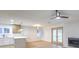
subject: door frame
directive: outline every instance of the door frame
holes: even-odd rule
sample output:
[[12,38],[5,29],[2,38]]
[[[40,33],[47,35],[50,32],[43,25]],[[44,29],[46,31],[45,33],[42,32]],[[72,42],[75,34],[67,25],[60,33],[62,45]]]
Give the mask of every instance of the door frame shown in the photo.
[[[54,44],[53,43],[53,29],[56,29],[57,30],[62,28],[62,48],[64,46],[63,43],[63,27],[57,27],[55,28],[51,28],[51,44]],[[57,37],[56,35],[57,40],[56,38],[57,42],[56,46],[58,46],[58,36]],[[56,30],[57,36],[58,34],[58,30],[57,32]],[[52,45],[52,46],[53,46],[54,45]]]

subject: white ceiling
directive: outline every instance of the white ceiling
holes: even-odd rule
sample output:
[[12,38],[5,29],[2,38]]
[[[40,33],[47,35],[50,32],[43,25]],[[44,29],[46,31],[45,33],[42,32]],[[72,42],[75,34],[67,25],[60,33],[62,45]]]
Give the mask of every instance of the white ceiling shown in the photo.
[[[9,24],[11,19],[12,19],[16,22],[15,23],[19,24],[17,23],[21,23],[23,25],[30,25],[28,26],[35,24],[40,24],[47,25],[51,24],[47,22],[49,22],[51,17],[54,16],[55,16],[55,11],[53,10],[0,10],[0,23],[3,24]],[[70,17],[69,18],[69,19],[66,19],[66,20],[70,21],[68,20],[70,19],[72,21],[72,19],[76,20],[77,19],[78,21],[79,17],[79,10],[63,10],[61,11],[60,9],[61,15],[65,15]],[[55,24],[53,23],[58,22],[54,20],[50,23]]]

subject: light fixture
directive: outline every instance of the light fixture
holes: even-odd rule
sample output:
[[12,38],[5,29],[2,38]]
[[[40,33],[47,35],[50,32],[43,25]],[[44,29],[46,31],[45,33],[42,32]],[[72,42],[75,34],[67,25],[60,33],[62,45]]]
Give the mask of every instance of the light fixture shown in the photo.
[[43,26],[39,24],[35,24],[35,25],[32,26],[34,27],[39,27]]
[[61,17],[56,17],[56,19],[61,19]]
[[36,24],[32,26],[37,28],[37,32],[41,26],[42,27],[43,26],[39,24]]

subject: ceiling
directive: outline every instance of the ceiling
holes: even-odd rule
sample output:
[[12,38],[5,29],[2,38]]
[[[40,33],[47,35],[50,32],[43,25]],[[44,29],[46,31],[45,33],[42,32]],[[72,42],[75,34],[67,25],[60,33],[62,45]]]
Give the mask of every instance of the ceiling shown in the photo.
[[[57,22],[58,23],[60,22],[55,21],[57,20],[50,21],[51,20],[49,19],[53,16],[55,16],[55,10],[0,10],[0,24],[9,24],[11,19],[13,19],[16,24],[21,23],[23,25],[32,26],[30,25],[37,24],[48,25],[56,23]],[[60,10],[62,16],[63,15],[69,16],[69,19],[66,19],[67,21],[71,20],[70,21],[74,20],[78,20],[79,18],[79,10]],[[60,21],[61,24],[62,21]],[[51,22],[50,24],[49,21]]]

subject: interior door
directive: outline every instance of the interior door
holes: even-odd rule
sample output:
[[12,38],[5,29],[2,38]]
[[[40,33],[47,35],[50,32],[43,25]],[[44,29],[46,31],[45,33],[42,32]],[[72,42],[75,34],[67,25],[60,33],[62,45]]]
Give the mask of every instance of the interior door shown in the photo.
[[62,47],[63,45],[63,28],[53,28],[52,31],[52,35],[53,47]]

